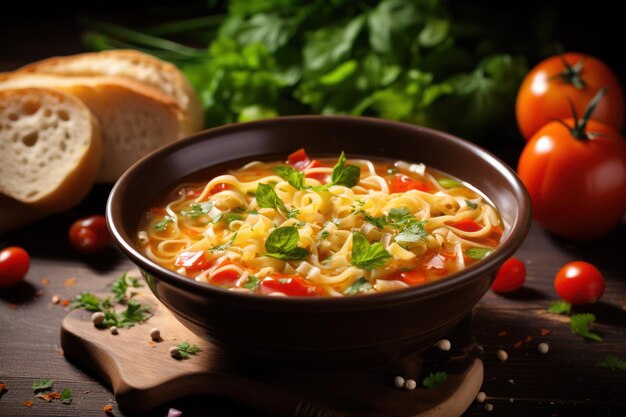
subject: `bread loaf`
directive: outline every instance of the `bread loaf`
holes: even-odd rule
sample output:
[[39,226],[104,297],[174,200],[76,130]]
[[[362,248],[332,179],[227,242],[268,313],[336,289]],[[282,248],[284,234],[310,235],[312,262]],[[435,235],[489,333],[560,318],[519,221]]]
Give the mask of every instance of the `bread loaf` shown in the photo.
[[175,100],[156,89],[134,80],[116,77],[66,77],[50,75],[14,73],[12,74],[0,74],[0,91],[10,89],[32,87],[49,88],[73,95],[82,101],[94,114],[102,127],[103,157],[97,178],[98,182],[114,182],[132,164],[149,152],[163,145],[175,141],[185,135],[181,124],[181,111]]
[[0,199],[0,230],[9,228],[6,223],[10,221],[19,222],[20,210],[26,218],[47,212],[62,211],[74,206],[86,195],[93,185],[101,162],[102,148],[100,126],[86,105],[80,100],[64,92],[45,88],[21,88],[0,91],[0,193],[22,203],[27,203],[34,210],[25,210],[9,199]]
[[54,57],[30,64],[17,71],[25,73],[51,74],[65,76],[101,76],[122,77],[138,81],[157,89],[174,99],[183,111],[183,130],[185,135],[189,135],[203,128],[203,111],[199,99],[183,73],[175,66],[152,56],[135,50],[113,50],[109,51],[86,53],[61,57]]

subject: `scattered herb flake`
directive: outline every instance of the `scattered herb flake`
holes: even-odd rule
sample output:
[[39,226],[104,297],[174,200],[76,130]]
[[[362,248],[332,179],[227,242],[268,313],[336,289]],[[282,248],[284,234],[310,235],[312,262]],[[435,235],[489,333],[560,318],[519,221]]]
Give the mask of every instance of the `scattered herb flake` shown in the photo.
[[610,369],[613,370],[620,370],[626,372],[626,361],[620,359],[612,355],[607,355],[603,360],[596,364],[597,367]]
[[168,223],[173,222],[173,218],[170,218],[172,217],[166,215],[163,219],[155,224],[154,227],[157,231],[165,231],[167,228]]
[[259,287],[261,280],[257,277],[254,275],[250,275],[247,280],[242,286],[247,289],[254,291]]
[[220,245],[215,246],[208,249],[212,252],[212,253],[225,250],[233,244],[237,236],[237,232],[235,232],[230,240]]
[[595,315],[590,313],[585,313],[581,314],[575,314],[571,316],[571,322],[570,324],[572,333],[575,333],[580,335],[587,339],[597,341],[602,341],[602,338],[596,333],[590,331],[589,327],[596,319]]
[[51,389],[53,385],[54,381],[50,379],[40,379],[33,382],[32,387],[35,391]]
[[431,389],[436,387],[442,384],[447,380],[448,373],[441,371],[435,373],[431,372],[422,382],[423,386]]
[[128,287],[129,288],[138,288],[142,286],[139,282],[137,278],[133,277],[129,277],[127,282],[127,275],[125,272],[121,277],[112,284],[111,289],[114,295],[115,300],[118,302],[125,300]]
[[438,183],[443,187],[447,189],[459,187],[463,186],[461,182],[448,178],[440,178],[439,180],[438,178]]
[[229,224],[233,221],[239,220],[243,220],[244,218],[241,214],[235,213],[228,213],[225,215],[225,219],[228,224]]
[[204,215],[210,212],[214,205],[210,202],[202,202],[200,203],[195,203],[190,205],[188,210],[182,210],[181,213],[183,215],[195,219]]
[[556,300],[556,301],[551,302],[548,308],[548,312],[557,314],[561,314],[570,315],[571,313],[572,305],[569,303],[565,301],[560,300]]
[[470,207],[471,209],[475,209],[479,206],[477,204],[469,200],[465,200],[466,203],[468,207]]
[[370,270],[383,266],[391,259],[392,255],[384,249],[383,243],[378,242],[371,244],[363,234],[359,232],[353,232],[352,258],[351,262],[353,265],[363,269]]
[[259,214],[258,210],[254,210],[254,209],[252,210],[248,210],[248,212],[247,213],[251,215],[257,215]]
[[383,215],[378,217],[374,217],[367,214],[364,217],[364,218],[366,222],[370,223],[380,229],[384,228],[385,226],[389,224],[387,218],[388,217]]
[[481,260],[491,252],[492,252],[492,249],[488,248],[475,247],[471,247],[465,250],[465,254],[469,257],[476,260]]
[[111,306],[109,297],[101,299],[94,294],[88,292],[84,292],[77,295],[74,299],[69,305],[71,309],[75,309],[79,308],[94,312],[99,311],[103,311]]
[[192,354],[197,354],[197,353],[202,351],[203,350],[196,345],[191,345],[186,341],[185,341],[175,347],[178,349],[179,355],[181,359],[187,359]]
[[325,230],[324,230],[319,234],[318,238],[321,240],[322,240],[326,239],[329,235],[329,231]]
[[24,401],[23,400],[22,405],[28,407],[32,407],[33,403],[33,401]]
[[398,235],[394,238],[396,242],[401,242],[405,243],[414,242],[418,242],[426,240],[428,236],[428,232],[425,231],[424,226],[425,222],[416,221],[411,224],[403,229],[401,231]]
[[132,327],[136,324],[143,322],[149,319],[152,315],[150,312],[150,306],[146,304],[141,304],[136,301],[131,299],[128,302],[125,310],[118,312],[111,309],[104,312],[105,314],[104,324],[107,328],[111,328],[113,326],[120,328],[121,327],[128,328]]
[[364,277],[361,277],[358,279],[343,291],[343,295],[353,295],[361,293],[365,293],[369,291],[372,287],[371,283]]
[[64,388],[60,395],[60,399],[63,404],[67,404],[67,405],[71,404],[73,398],[72,397],[71,391],[67,388]]

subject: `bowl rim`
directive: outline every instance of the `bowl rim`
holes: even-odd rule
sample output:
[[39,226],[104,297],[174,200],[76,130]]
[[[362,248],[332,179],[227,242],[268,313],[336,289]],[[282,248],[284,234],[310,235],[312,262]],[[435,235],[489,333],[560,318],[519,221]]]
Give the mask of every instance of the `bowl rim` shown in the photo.
[[[123,173],[110,192],[106,207],[106,220],[114,241],[123,254],[137,266],[151,275],[178,288],[221,298],[225,301],[239,302],[245,301],[247,305],[267,308],[292,309],[296,308],[317,310],[323,307],[337,310],[369,308],[383,304],[401,304],[435,296],[452,290],[461,285],[468,285],[475,280],[483,278],[484,274],[494,269],[495,264],[500,264],[513,255],[525,239],[531,224],[531,204],[529,194],[514,170],[490,152],[475,144],[451,134],[422,126],[383,119],[359,116],[311,115],[279,116],[278,117],[242,123],[232,123],[204,130],[154,150],[139,160]],[[122,221],[115,212],[114,207],[120,207],[124,196],[124,191],[138,175],[146,162],[200,141],[208,141],[216,139],[225,134],[246,130],[257,130],[269,125],[279,125],[285,122],[304,122],[313,123],[318,120],[329,120],[332,119],[347,123],[374,124],[380,126],[399,127],[438,136],[475,154],[492,166],[504,177],[511,186],[514,195],[522,198],[518,207],[517,221],[511,225],[507,240],[486,258],[462,270],[426,284],[388,292],[341,297],[271,297],[259,294],[244,294],[190,279],[157,264],[138,251],[131,242],[125,240],[120,232],[123,228]],[[197,170],[207,169],[208,165]]]

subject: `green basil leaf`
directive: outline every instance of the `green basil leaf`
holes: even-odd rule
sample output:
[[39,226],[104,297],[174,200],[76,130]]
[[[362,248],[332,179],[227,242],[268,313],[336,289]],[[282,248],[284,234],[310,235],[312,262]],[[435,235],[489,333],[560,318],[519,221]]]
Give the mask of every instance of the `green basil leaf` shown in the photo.
[[353,265],[363,269],[370,270],[383,266],[391,259],[392,255],[384,249],[383,243],[377,242],[371,245],[365,236],[359,232],[353,232],[352,263]]
[[346,165],[346,160],[345,153],[342,151],[338,161],[333,169],[332,176],[332,184],[345,186],[350,188],[358,184],[360,176],[360,168],[356,166],[352,165]]
[[302,190],[304,187],[304,180],[305,176],[303,172],[297,170],[292,167],[288,166],[279,166],[274,168],[274,171],[282,178],[287,181],[290,185],[299,190]]

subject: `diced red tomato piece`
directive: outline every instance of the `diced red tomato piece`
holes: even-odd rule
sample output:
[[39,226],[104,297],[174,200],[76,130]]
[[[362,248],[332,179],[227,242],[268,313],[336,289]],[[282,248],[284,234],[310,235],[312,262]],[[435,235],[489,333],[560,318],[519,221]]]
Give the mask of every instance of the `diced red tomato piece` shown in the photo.
[[291,275],[275,274],[263,279],[261,282],[261,294],[268,294],[274,292],[279,292],[289,296],[315,296],[320,294],[319,288],[315,286],[307,284],[303,278],[296,275]]
[[175,263],[176,267],[184,267],[188,271],[200,271],[208,269],[212,264],[206,259],[204,251],[182,251],[177,257]]
[[211,195],[213,195],[222,191],[226,190],[231,189],[229,185],[224,183],[219,183],[212,188],[209,193]]
[[304,148],[301,148],[289,155],[287,160],[290,165],[294,165],[295,166],[298,164],[306,166],[310,164],[310,160],[309,159]]
[[405,283],[410,286],[418,285],[427,282],[426,274],[422,271],[415,269],[407,271],[403,271],[399,270],[392,274],[388,279],[393,280],[399,280]]
[[475,232],[480,230],[483,228],[479,224],[474,221],[470,219],[463,219],[457,222],[449,223],[449,225],[457,229],[467,232]]
[[431,191],[430,187],[427,183],[420,181],[414,179],[406,175],[402,174],[397,174],[389,181],[390,189],[391,193],[395,193],[404,192],[411,190],[417,190],[427,192]]
[[[222,271],[218,273],[211,277],[210,282],[215,285],[219,285],[234,286],[236,282],[239,278],[239,274],[235,271],[230,269],[228,270]],[[224,266],[223,263],[220,267]]]

